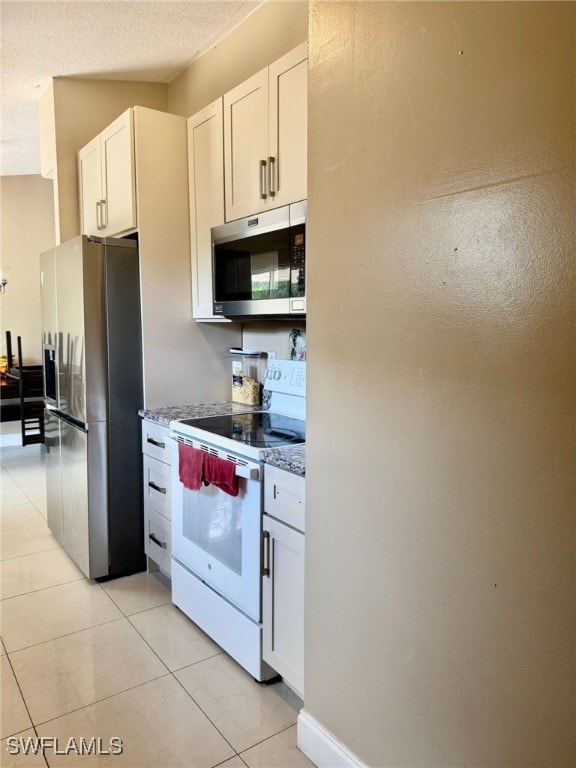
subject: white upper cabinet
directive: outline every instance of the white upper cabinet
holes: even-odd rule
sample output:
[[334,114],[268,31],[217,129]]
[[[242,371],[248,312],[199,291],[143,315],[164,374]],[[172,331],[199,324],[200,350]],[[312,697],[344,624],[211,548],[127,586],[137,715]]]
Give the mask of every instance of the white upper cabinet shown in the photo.
[[224,96],[224,149],[226,210],[226,221],[243,217],[267,208],[265,185],[265,159],[268,155],[268,129],[267,125],[268,103],[268,69],[266,68],[238,86]]
[[307,79],[308,73],[307,44],[303,44],[287,54],[269,67],[269,137],[268,178],[272,182],[268,188],[270,196],[270,207],[275,207],[306,199],[307,195],[307,126],[308,122],[307,101]]
[[306,198],[307,138],[307,42],[298,47],[229,92],[224,97],[224,158],[225,180],[225,214],[228,221]]
[[189,189],[190,211],[192,295],[193,317],[197,320],[215,320],[221,322],[230,322],[220,317],[214,316],[213,311],[211,228],[224,223],[224,180],[223,157],[223,99],[219,98],[187,120],[188,139]]
[[119,235],[137,227],[134,151],[133,109],[128,109],[83,148],[78,153],[81,222],[81,233],[87,235],[108,236]]

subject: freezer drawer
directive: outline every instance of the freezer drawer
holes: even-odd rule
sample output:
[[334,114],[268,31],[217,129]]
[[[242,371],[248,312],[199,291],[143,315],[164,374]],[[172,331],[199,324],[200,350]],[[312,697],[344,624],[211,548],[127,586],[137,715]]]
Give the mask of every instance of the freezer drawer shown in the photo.
[[108,482],[106,462],[106,424],[91,424],[88,430],[83,430],[62,419],[60,423],[61,437],[61,464],[63,539],[64,548],[88,578],[95,579],[109,575],[109,559],[107,486]]

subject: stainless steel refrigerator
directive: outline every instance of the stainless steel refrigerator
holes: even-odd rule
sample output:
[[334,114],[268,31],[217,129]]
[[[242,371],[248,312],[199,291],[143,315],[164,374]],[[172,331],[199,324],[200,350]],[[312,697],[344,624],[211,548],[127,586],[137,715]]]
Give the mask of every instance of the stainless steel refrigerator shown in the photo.
[[113,577],[141,570],[145,567],[141,471],[140,427],[138,412],[143,402],[142,350],[138,249],[135,241],[127,239],[104,239],[79,236],[41,255],[41,269],[47,487],[47,516],[49,529],[88,578],[96,579]]

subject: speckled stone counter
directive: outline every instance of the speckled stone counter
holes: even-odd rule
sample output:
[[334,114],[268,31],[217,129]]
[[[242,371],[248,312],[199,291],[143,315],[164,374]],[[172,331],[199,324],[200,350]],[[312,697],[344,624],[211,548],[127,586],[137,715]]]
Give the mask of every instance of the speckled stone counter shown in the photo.
[[157,408],[140,410],[139,415],[145,419],[156,422],[164,426],[168,427],[171,420],[179,420],[193,418],[200,418],[209,416],[226,415],[262,410],[262,406],[252,406],[231,402],[233,401],[221,401],[215,403],[161,407]]
[[[139,415],[145,419],[155,422],[168,427],[171,421],[192,418],[199,418],[210,416],[234,414],[262,410],[262,406],[249,406],[229,401],[214,402],[216,403],[175,406],[170,406],[140,410]],[[298,445],[269,449],[264,452],[264,462],[301,476],[305,476],[305,445]]]
[[296,446],[291,446],[269,449],[264,452],[264,462],[273,466],[301,476],[305,476],[306,463],[305,460],[305,445],[298,445]]

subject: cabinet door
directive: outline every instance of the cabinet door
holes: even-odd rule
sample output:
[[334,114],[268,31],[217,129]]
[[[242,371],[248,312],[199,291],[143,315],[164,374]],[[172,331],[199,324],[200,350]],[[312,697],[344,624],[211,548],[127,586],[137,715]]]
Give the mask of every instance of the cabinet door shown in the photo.
[[224,96],[224,147],[225,169],[225,212],[227,221],[234,220],[269,208],[265,189],[266,181],[266,165],[268,154],[268,69],[266,68],[238,86]]
[[212,259],[211,228],[224,223],[224,171],[223,148],[223,99],[220,98],[188,119],[188,145],[191,253],[192,299],[193,317],[198,320],[223,320],[213,314]]
[[100,136],[97,136],[78,152],[78,158],[81,224],[81,233],[89,236],[102,235],[100,214],[102,193],[101,168]]
[[287,204],[305,199],[307,195],[307,80],[308,73],[307,43],[304,43],[269,66],[269,136],[268,183],[269,193],[273,207]]
[[263,519],[264,536],[268,535],[269,557],[269,575],[263,576],[263,659],[282,676],[284,680],[300,697],[304,698],[304,562],[305,538],[303,534],[265,515]]
[[113,122],[100,134],[101,146],[103,201],[102,208],[102,218],[103,228],[100,233],[111,237],[123,233],[136,227],[135,175],[132,109],[128,109]]

